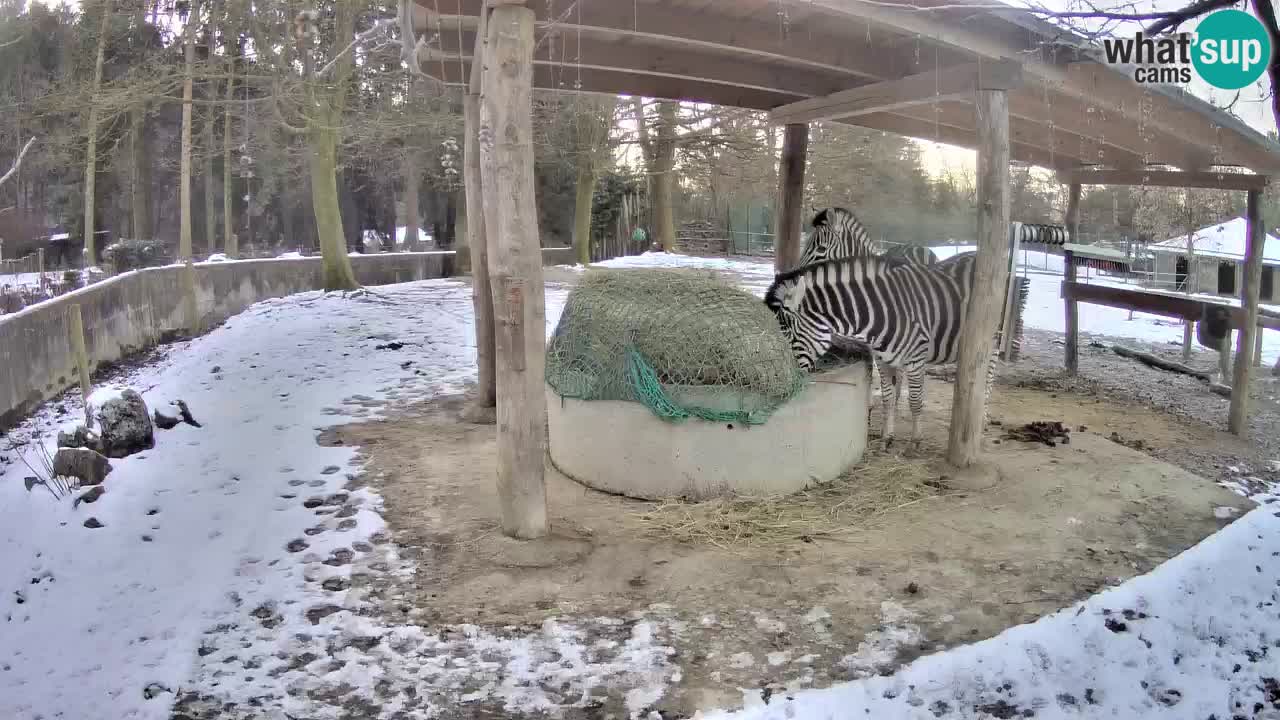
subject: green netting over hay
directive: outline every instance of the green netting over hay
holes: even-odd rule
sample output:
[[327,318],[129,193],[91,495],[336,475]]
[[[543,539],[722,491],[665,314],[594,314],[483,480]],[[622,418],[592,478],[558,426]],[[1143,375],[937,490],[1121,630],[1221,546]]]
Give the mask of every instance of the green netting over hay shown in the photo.
[[593,270],[586,272],[579,284],[572,290],[547,351],[546,380],[560,396],[588,400],[618,400],[640,402],[664,419],[678,421],[693,416],[716,421],[763,423],[774,410],[796,395],[805,384],[805,374],[798,367],[773,315],[757,297],[703,271],[639,269],[635,270]]

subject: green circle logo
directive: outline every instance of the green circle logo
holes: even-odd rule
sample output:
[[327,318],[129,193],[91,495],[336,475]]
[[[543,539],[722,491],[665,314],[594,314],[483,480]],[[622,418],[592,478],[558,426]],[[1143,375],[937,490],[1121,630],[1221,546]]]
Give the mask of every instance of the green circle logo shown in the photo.
[[1250,14],[1239,10],[1229,9],[1217,11],[1206,16],[1197,28],[1192,59],[1196,70],[1205,81],[1217,88],[1228,90],[1240,89],[1257,81],[1265,71],[1270,61],[1273,50],[1270,38],[1261,22]]

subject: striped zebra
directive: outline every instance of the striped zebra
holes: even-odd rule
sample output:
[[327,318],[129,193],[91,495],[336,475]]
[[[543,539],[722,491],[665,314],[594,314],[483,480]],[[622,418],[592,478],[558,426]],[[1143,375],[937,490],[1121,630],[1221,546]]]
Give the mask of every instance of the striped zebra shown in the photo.
[[[850,337],[866,343],[881,370],[881,396],[885,411],[882,436],[886,448],[892,447],[897,406],[904,374],[912,417],[911,442],[917,445],[921,438],[920,417],[923,410],[925,366],[956,363],[960,339],[962,313],[972,292],[976,254],[966,254],[932,266],[905,264],[870,255],[821,262],[776,276],[765,296],[765,304],[775,313],[800,367],[812,371],[837,337]],[[996,355],[994,351],[988,370],[988,393],[994,378]]]
[[899,258],[907,262],[922,265],[931,265],[938,262],[937,255],[928,247],[916,245],[896,245],[891,247],[882,254],[887,258]]
[[924,265],[932,264],[938,261],[936,254],[927,247],[907,245],[894,245],[884,252],[871,238],[864,225],[851,210],[841,207],[829,207],[816,212],[811,223],[812,229],[801,257],[800,265],[804,266],[827,260],[850,257],[881,256],[903,262],[912,262]]
[[817,211],[811,222],[812,230],[808,238],[800,260],[801,267],[832,259],[879,255],[879,249],[859,219],[848,209],[837,207],[831,207]]

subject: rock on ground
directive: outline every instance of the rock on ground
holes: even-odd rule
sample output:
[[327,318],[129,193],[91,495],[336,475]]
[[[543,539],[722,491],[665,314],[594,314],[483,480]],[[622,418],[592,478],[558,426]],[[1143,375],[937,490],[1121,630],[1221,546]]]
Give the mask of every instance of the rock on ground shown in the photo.
[[140,451],[154,447],[154,429],[151,417],[141,396],[135,390],[129,389],[106,401],[98,410],[97,416],[100,427],[100,436],[103,455],[113,458],[121,458]]
[[55,455],[53,465],[53,473],[57,476],[78,478],[82,486],[91,486],[101,484],[113,469],[107,457],[89,448],[79,448],[61,447]]

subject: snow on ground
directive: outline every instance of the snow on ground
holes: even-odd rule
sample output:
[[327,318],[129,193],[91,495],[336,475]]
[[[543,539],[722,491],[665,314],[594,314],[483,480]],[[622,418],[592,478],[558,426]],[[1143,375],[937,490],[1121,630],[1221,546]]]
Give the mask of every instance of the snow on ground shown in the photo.
[[[195,690],[220,693],[244,704],[292,688],[328,687],[347,682],[371,694],[375,678],[394,678],[422,699],[444,692],[444,707],[466,691],[472,700],[495,698],[514,711],[544,708],[550,703],[538,683],[586,689],[625,674],[639,704],[659,698],[669,674],[662,628],[640,616],[624,642],[586,648],[578,628],[553,622],[531,636],[495,636],[476,628],[455,629],[456,641],[425,635],[416,627],[384,627],[346,610],[315,616],[343,605],[353,560],[372,551],[384,524],[376,512],[381,500],[367,490],[343,490],[356,456],[352,448],[317,446],[316,430],[357,418],[376,418],[379,400],[396,404],[456,390],[475,375],[468,285],[439,280],[385,287],[351,299],[314,292],[258,303],[206,336],[171,348],[165,360],[137,371],[127,380],[154,409],[182,398],[202,425],[158,431],[155,449],[115,461],[102,498],[78,508],[23,486],[29,471],[13,449],[0,451],[12,461],[0,467],[0,718],[168,718],[175,688],[189,689],[199,661],[241,659],[232,685],[225,670],[199,680]],[[366,654],[349,647],[338,654],[349,662],[336,671],[281,662],[313,651],[330,663],[328,648],[369,637],[387,639]],[[81,412],[71,393],[61,414],[52,404],[11,438],[42,428],[47,449],[54,451],[53,430]],[[318,718],[305,695],[276,697],[277,710]],[[209,656],[205,645],[210,628],[239,635],[239,644]],[[563,308],[564,290],[548,289],[548,334]],[[315,505],[334,508],[316,532]],[[590,622],[622,625],[622,621],[599,618]],[[85,527],[90,516],[104,527]],[[413,348],[398,354],[394,342]]]
[[1034,717],[1040,720],[1083,717],[1220,719],[1280,717],[1280,525],[1270,505],[1264,505],[1151,572],[1030,624],[1014,627],[986,641],[921,658],[888,677],[877,677],[819,690],[804,691],[766,705],[759,701],[741,712],[704,714],[704,720],[824,720],[837,718],[920,719],[943,717]]
[[[458,389],[474,375],[469,286],[436,280],[384,287],[354,297],[314,292],[259,303],[204,337],[171,347],[164,360],[139,369],[127,380],[154,409],[182,398],[202,425],[158,431],[156,448],[113,463],[105,496],[80,508],[25,488],[17,450],[0,450],[11,462],[0,466],[0,718],[168,718],[176,689],[192,689],[242,704],[261,704],[264,717],[335,717],[308,699],[308,692],[337,687],[380,706],[370,717],[390,717],[404,708],[441,710],[469,701],[497,702],[509,713],[536,711],[584,696],[594,685],[619,684],[629,688],[630,710],[640,712],[681,675],[662,640],[672,630],[652,608],[632,613],[633,627],[611,644],[585,646],[583,626],[622,627],[620,619],[554,620],[528,635],[463,626],[430,632],[377,619],[346,586],[354,564],[370,553],[395,565],[395,548],[381,544],[380,498],[368,490],[345,490],[347,476],[358,471],[353,448],[318,446],[318,429],[378,415],[382,402],[398,405]],[[1280,576],[1280,523],[1263,507],[1156,571],[1071,609],[976,645],[927,657],[887,678],[871,678],[716,717],[734,720],[925,717],[972,699],[1002,712],[1011,707],[1034,709],[1037,717],[1232,717],[1232,703],[1280,708],[1280,686],[1257,686],[1258,677],[1280,677],[1275,578]],[[613,267],[693,266],[733,273],[759,294],[773,274],[770,264],[655,254],[604,263]],[[39,429],[51,449],[53,429],[80,411],[69,393],[63,414],[51,404],[14,436]],[[564,302],[564,287],[547,288],[547,331],[554,327]],[[1034,307],[1054,305],[1057,282],[1033,285]],[[1124,323],[1103,317],[1093,329],[1113,334]],[[1052,322],[1046,309],[1036,311],[1032,325]],[[378,685],[392,688],[391,697],[373,694]],[[104,527],[84,527],[91,515]]]

